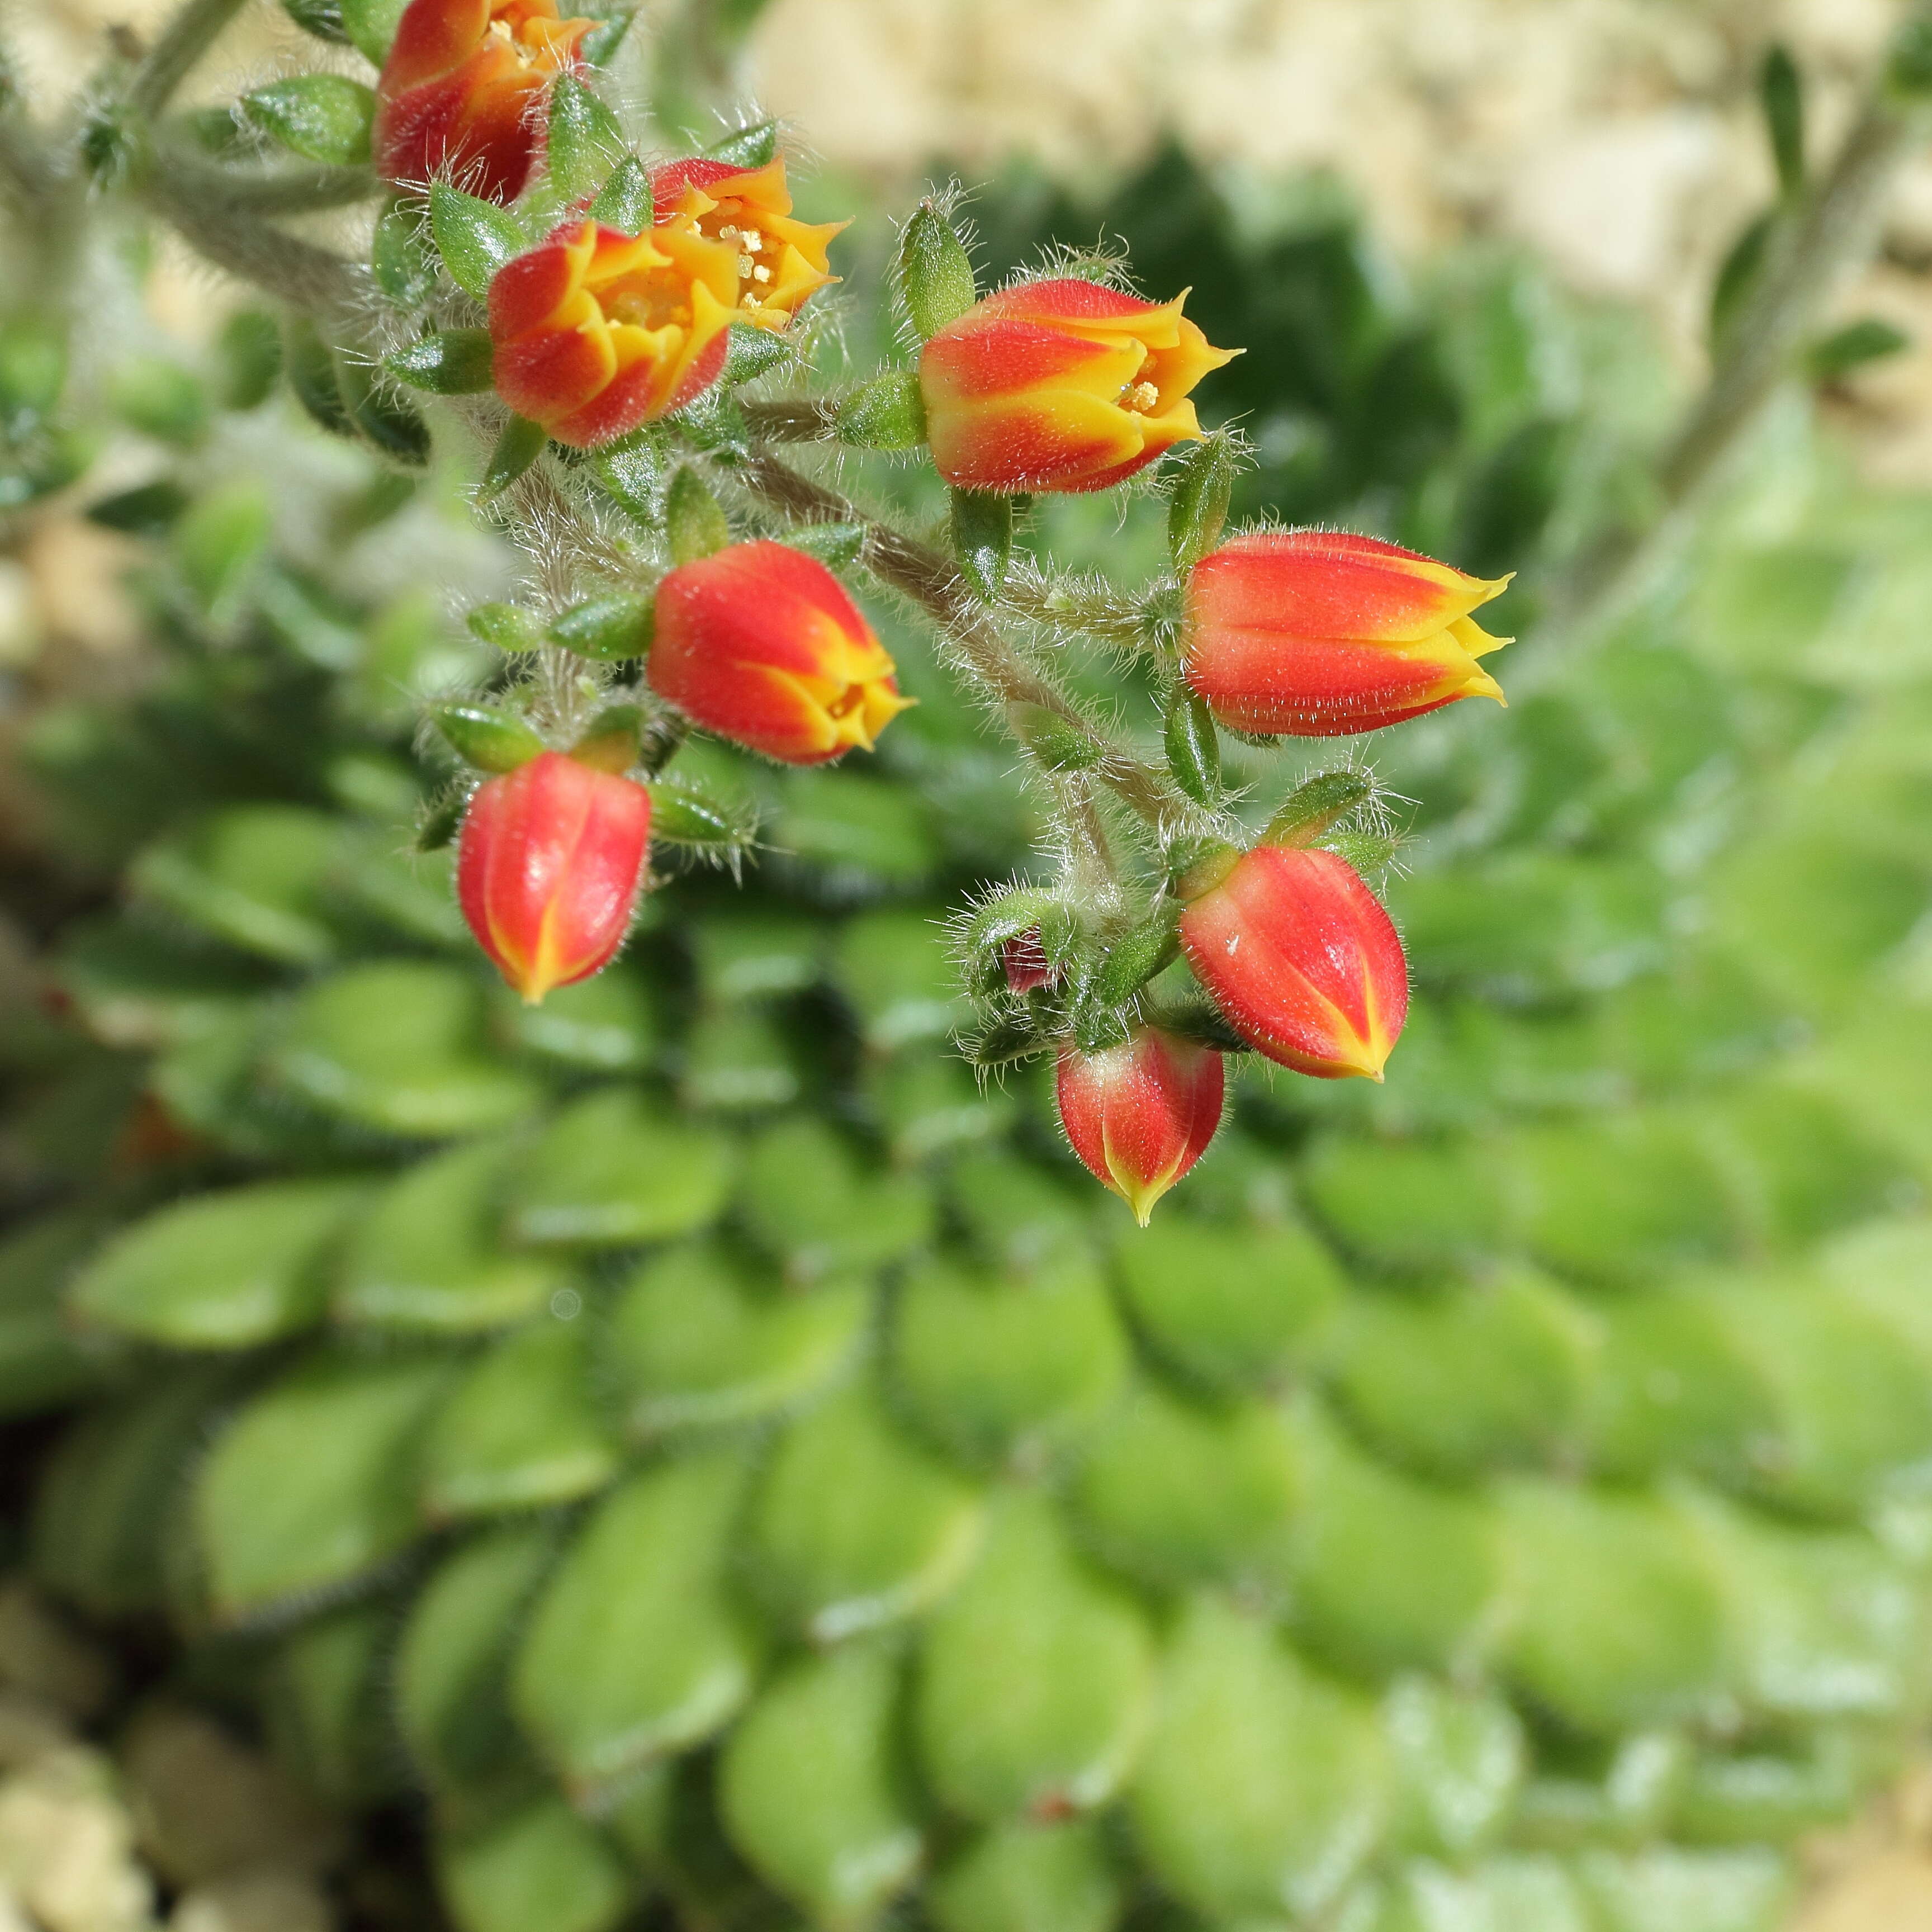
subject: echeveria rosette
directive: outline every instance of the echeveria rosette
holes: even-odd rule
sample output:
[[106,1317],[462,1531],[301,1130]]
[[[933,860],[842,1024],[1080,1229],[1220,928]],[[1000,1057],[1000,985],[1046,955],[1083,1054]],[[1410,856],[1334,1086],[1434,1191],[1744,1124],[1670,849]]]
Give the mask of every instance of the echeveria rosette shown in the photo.
[[1266,1058],[1316,1078],[1365,1077],[1377,1081],[1406,1021],[1408,979],[1402,945],[1387,911],[1354,868],[1337,854],[1324,850],[1264,844],[1244,853],[1205,861],[1181,881],[1180,944],[1192,971],[1233,1028]]
[[488,292],[496,393],[519,415],[541,424],[554,440],[576,448],[596,448],[692,402],[722,373],[739,294],[738,252],[732,244],[705,236],[686,221],[656,226],[632,237],[586,217],[562,223],[541,244],[514,257],[496,273]]
[[457,882],[460,905],[472,934],[512,987],[529,1004],[538,1004],[549,992],[596,974],[616,955],[628,932],[649,856],[651,797],[644,786],[555,752],[544,752],[512,772],[484,780],[470,799],[460,833]]
[[1475,695],[1504,702],[1502,689],[1478,660],[1510,640],[1486,634],[1469,614],[1503,592],[1510,580],[1484,580],[1376,538],[1333,531],[1256,532],[1229,540],[1196,564],[1187,580],[1184,623],[1184,679],[1221,724],[1253,736],[1334,736],[1382,728]]
[[1157,1201],[1190,1172],[1211,1142],[1221,1123],[1225,1100],[1225,1071],[1219,1052],[1157,1028],[1139,1028],[1121,1043],[1090,1054],[1070,1045],[1059,1055],[1055,1094],[1061,1124],[1074,1152],[1097,1180],[1126,1202],[1141,1226],[1146,1226]]
[[785,763],[806,766],[826,762],[854,748],[871,750],[886,724],[914,701],[899,693],[892,661],[837,578],[817,560],[773,541],[738,544],[674,568],[662,580],[657,592],[647,674],[651,686],[705,730]]
[[506,205],[525,187],[541,146],[540,104],[554,79],[574,64],[580,42],[597,23],[590,18],[562,16],[553,0],[412,0],[403,13],[380,79],[371,140],[375,168],[385,181],[414,188],[443,177],[484,200]]
[[812,224],[796,220],[782,157],[752,170],[703,157],[668,163],[652,171],[655,220],[661,226],[680,224],[733,248],[738,279],[736,320],[775,332],[784,332],[800,307],[818,290],[837,280],[829,271],[829,246],[848,223]]
[[1181,311],[1185,295],[1156,304],[1089,280],[1067,278],[1023,282],[985,298],[926,340],[919,374],[932,460],[950,484],[972,491],[1073,493],[1103,489],[1132,476],[1176,444],[1202,435],[1190,394],[1202,377],[1240,352],[1216,349]]

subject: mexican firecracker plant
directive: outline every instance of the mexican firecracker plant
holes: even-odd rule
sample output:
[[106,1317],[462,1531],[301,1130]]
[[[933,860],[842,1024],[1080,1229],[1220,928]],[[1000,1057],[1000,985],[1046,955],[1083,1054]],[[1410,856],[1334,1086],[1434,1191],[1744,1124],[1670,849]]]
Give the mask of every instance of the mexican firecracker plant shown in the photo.
[[[616,23],[560,16],[548,0],[410,0],[370,98],[368,150],[384,196],[367,267],[236,216],[212,241],[217,256],[273,286],[291,249],[324,296],[318,404],[409,454],[439,435],[488,438],[476,493],[531,560],[531,595],[474,610],[472,628],[506,652],[505,674],[484,701],[442,706],[434,722],[475,777],[425,830],[424,844],[456,837],[461,908],[478,943],[526,1000],[598,972],[617,952],[651,878],[650,842],[737,866],[756,849],[756,827],[664,768],[694,730],[794,766],[868,752],[906,704],[890,658],[841,575],[898,592],[938,625],[949,666],[1016,745],[1045,806],[1041,874],[961,913],[957,947],[979,1013],[962,1047],[984,1072],[1052,1055],[1063,1124],[1075,1150],[1141,1219],[1205,1150],[1220,1120],[1224,1055],[1256,1052],[1307,1076],[1380,1078],[1402,1029],[1408,986],[1400,941],[1362,874],[1391,857],[1387,813],[1360,766],[1304,777],[1257,842],[1220,775],[1220,732],[1260,741],[1366,732],[1499,688],[1477,661],[1496,645],[1470,614],[1504,588],[1366,535],[1223,527],[1243,450],[1236,433],[1203,434],[1194,392],[1240,351],[1211,344],[1173,291],[1144,298],[1117,262],[1055,263],[985,294],[944,205],[928,200],[904,222],[892,271],[908,358],[830,389],[812,381],[811,304],[832,282],[841,226],[798,219],[778,128],[742,128],[700,155],[665,160],[638,146],[598,86]],[[1086,595],[1015,542],[1033,497],[1129,486],[1166,494],[1173,571],[1136,594]],[[928,460],[951,496],[947,529],[937,543],[858,506],[816,473],[842,448]],[[1166,699],[1163,742],[1153,751],[1129,742],[1056,668],[1081,643],[1140,657]],[[338,77],[279,82],[254,116],[302,151]]]
[[[0,1168],[0,1414],[86,1400],[41,1471],[26,1562],[68,1601],[179,1635],[186,1681],[260,1712],[290,1764],[344,1804],[411,1803],[463,1932],[872,1932],[1766,1931],[1783,1920],[1784,1842],[1892,1778],[1932,1710],[1924,932],[1926,671],[1896,613],[1922,588],[1923,511],[1869,515],[1799,448],[1766,465],[1790,542],[1756,514],[1699,534],[1696,568],[1588,650],[1541,643],[1497,716],[1486,604],[1519,560],[1550,611],[1571,557],[1632,501],[1676,500],[1713,442],[1701,406],[1666,474],[1621,415],[1642,366],[1519,263],[1406,314],[1364,272],[1354,224],[1265,248],[1184,164],[1122,198],[1148,292],[1064,254],[984,296],[944,205],[915,210],[896,238],[902,354],[832,381],[837,303],[862,341],[868,229],[801,220],[770,130],[677,161],[631,136],[620,23],[530,5],[396,20],[372,0],[290,0],[340,50],[213,115],[170,103],[230,8],[197,0],[61,124],[21,100],[0,108],[0,173],[50,242],[34,298],[80,314],[71,246],[145,210],[284,304],[230,322],[200,379],[140,357],[68,385],[31,309],[0,322],[0,489],[31,505],[76,476],[78,432],[136,421],[156,471],[91,478],[86,514],[142,539],[152,684],[50,711],[25,748],[98,892],[56,932],[7,1018]],[[1856,231],[1838,175],[1792,190],[1724,341],[1772,340],[1806,255]],[[1847,152],[1854,186],[1924,124],[1932,26],[1885,74]],[[1226,529],[1233,490],[1318,518],[1376,516],[1475,574],[1334,530]],[[1274,758],[1387,724],[1376,758],[1419,832],[1407,874],[1385,879],[1392,813],[1357,755]],[[1142,1216],[1217,1136],[1217,1154],[1143,1231],[1053,1142],[1051,1089],[1075,1154]],[[1260,483],[1212,423],[1252,410]],[[1548,376],[1588,370],[1573,419]],[[1276,403],[1316,425],[1292,454]],[[1231,1083],[1230,1053],[1284,1072]]]

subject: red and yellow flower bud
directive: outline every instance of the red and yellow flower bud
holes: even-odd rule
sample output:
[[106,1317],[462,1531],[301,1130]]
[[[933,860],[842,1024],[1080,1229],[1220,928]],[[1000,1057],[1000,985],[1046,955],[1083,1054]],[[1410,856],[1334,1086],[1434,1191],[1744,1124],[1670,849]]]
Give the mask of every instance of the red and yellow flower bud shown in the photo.
[[1222,1115],[1226,1079],[1221,1056],[1212,1049],[1155,1028],[1142,1028],[1118,1046],[1090,1054],[1070,1046],[1058,1061],[1056,1094],[1061,1124],[1076,1154],[1102,1184],[1125,1200],[1143,1227],[1158,1200],[1191,1169],[1214,1137]]
[[1380,728],[1475,695],[1503,700],[1502,691],[1478,661],[1508,640],[1485,634],[1468,614],[1502,592],[1510,580],[1481,580],[1397,546],[1365,536],[1312,530],[1238,536],[1202,559],[1190,573],[1186,593],[1184,678],[1221,724],[1256,735],[1337,736]]
[[597,22],[589,18],[562,16],[554,0],[411,0],[404,11],[379,82],[371,146],[376,171],[392,184],[420,186],[440,176],[485,200],[507,204],[524,188],[540,146],[540,103],[551,81],[573,63],[580,40]]
[[1406,1022],[1408,997],[1406,964],[1400,941],[1385,910],[1352,867],[1329,850],[1263,844],[1182,883],[1186,903],[1180,922],[1180,943],[1196,976],[1235,1030],[1267,1058],[1316,1078],[1366,1077],[1378,1081]]
[[738,254],[732,244],[703,235],[686,222],[658,226],[632,238],[586,218],[562,224],[544,243],[507,262],[491,281],[488,304],[496,392],[516,412],[540,424],[557,440],[578,448],[596,448],[691,402],[722,373],[739,290]]
[[1185,296],[1158,304],[1087,280],[1064,278],[1022,284],[988,296],[928,340],[919,371],[932,458],[945,481],[962,489],[995,492],[1081,492],[1104,488],[1133,474],[1175,444],[1202,434],[1190,394],[1200,380],[1239,352],[1216,349],[1181,312]]
[[653,688],[706,730],[786,763],[809,766],[834,759],[854,746],[870,751],[887,722],[914,702],[898,693],[892,660],[837,578],[818,560],[775,542],[760,541],[731,546],[673,569],[661,582],[646,674]]
[[828,245],[848,224],[808,224],[795,220],[782,158],[749,171],[720,160],[698,158],[667,164],[652,173],[656,220],[660,225],[680,224],[734,249],[737,280],[737,320],[782,333],[798,309],[818,290],[837,280],[829,270]]
[[650,796],[643,785],[547,751],[507,774],[488,778],[473,794],[463,822],[458,850],[458,891],[463,914],[478,944],[526,1002],[536,1004],[551,990],[596,974],[615,955],[628,932],[647,859],[651,813]]

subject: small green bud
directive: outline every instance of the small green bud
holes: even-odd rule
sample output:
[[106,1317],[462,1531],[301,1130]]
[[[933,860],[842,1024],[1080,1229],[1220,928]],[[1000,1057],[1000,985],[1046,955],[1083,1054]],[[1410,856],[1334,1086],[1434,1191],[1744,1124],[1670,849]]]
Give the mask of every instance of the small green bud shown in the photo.
[[581,657],[608,662],[642,656],[650,650],[653,601],[649,596],[619,592],[586,601],[564,612],[548,627],[548,638]]
[[292,389],[306,412],[322,428],[339,436],[353,436],[355,424],[344,401],[332,353],[312,323],[304,317],[291,315],[284,323],[283,364]]
[[652,840],[687,849],[710,862],[733,866],[755,845],[757,816],[755,808],[724,801],[687,780],[655,780],[649,787],[652,801]]
[[666,498],[665,518],[669,546],[674,561],[681,565],[713,554],[731,542],[731,531],[725,512],[696,469],[688,465],[681,466],[673,478]]
[[1105,749],[1076,722],[1042,706],[1016,701],[1007,706],[1007,718],[1016,735],[1045,766],[1054,771],[1076,771],[1091,769],[1103,760]]
[[479,392],[491,387],[494,356],[492,339],[486,328],[451,329],[428,335],[383,358],[386,368],[400,380],[432,393],[448,396]]
[[995,602],[1004,586],[1012,544],[1013,506],[1006,496],[956,489],[951,490],[950,532],[956,560],[968,586],[985,602]]
[[343,30],[348,40],[380,70],[384,64],[407,0],[338,0]]
[[1167,711],[1164,730],[1164,743],[1169,771],[1179,789],[1199,804],[1210,807],[1218,802],[1221,792],[1221,766],[1220,741],[1214,720],[1205,702],[1184,684],[1177,683]]
[[[764,167],[776,157],[779,124],[776,119],[769,119],[731,132],[704,150],[707,158],[725,161],[748,170]],[[745,11],[741,3],[738,11]]]
[[420,308],[433,292],[436,281],[436,269],[424,224],[416,208],[396,205],[383,213],[376,224],[371,249],[371,269],[378,286],[393,304],[406,310]]
[[650,528],[662,523],[664,458],[662,432],[650,425],[590,454],[590,470],[607,493],[634,519]]
[[347,38],[343,26],[339,0],[281,0],[284,10],[298,27],[317,38],[337,44],[346,44]]
[[1303,782],[1292,792],[1270,820],[1259,842],[1281,846],[1311,845],[1325,832],[1373,796],[1373,782],[1363,773],[1345,770],[1318,774]]
[[611,110],[577,77],[566,71],[551,84],[548,126],[547,151],[550,180],[565,201],[575,202],[590,194],[626,158],[622,128]]
[[472,766],[496,775],[512,771],[540,754],[545,748],[543,741],[527,724],[504,714],[466,704],[446,704],[434,708],[430,716],[440,734],[459,756]]
[[1033,1026],[1021,1021],[1008,1021],[995,1024],[975,1037],[962,1042],[962,1051],[968,1064],[982,1072],[993,1072],[1025,1062],[1052,1050],[1053,1043]]
[[592,768],[621,776],[637,764],[646,719],[640,707],[633,704],[619,704],[602,710],[568,753],[572,760]]
[[1142,986],[1171,963],[1178,952],[1178,908],[1170,902],[1164,903],[1151,920],[1108,941],[1091,983],[1092,998],[1097,1004],[1106,1008],[1119,1007],[1132,998]]
[[794,354],[791,346],[784,338],[769,330],[736,322],[730,328],[726,361],[719,380],[724,385],[734,385],[754,380],[787,363]]
[[578,47],[578,58],[588,65],[598,68],[608,64],[623,40],[635,17],[635,10],[626,10],[606,15],[584,36]]
[[360,82],[337,75],[308,73],[276,81],[242,96],[238,106],[246,122],[303,158],[326,164],[348,166],[368,162],[370,154],[370,131],[376,104],[374,90]]
[[1218,544],[1227,516],[1238,464],[1233,440],[1224,432],[1219,432],[1169,457],[1168,545],[1175,573],[1183,578]]
[[672,419],[688,442],[722,465],[730,466],[742,461],[749,453],[751,437],[744,412],[736,398],[718,385],[712,385]]
[[413,842],[415,849],[420,853],[434,852],[446,848],[454,839],[460,826],[467,801],[460,794],[436,804],[424,815]]
[[479,640],[511,655],[533,652],[542,644],[544,634],[532,614],[521,607],[496,601],[480,605],[467,614],[466,626]]
[[890,370],[863,385],[844,399],[837,410],[835,427],[838,440],[850,446],[880,452],[898,452],[919,447],[926,439],[925,410],[916,371]]
[[548,433],[542,425],[520,416],[512,416],[506,424],[491,452],[477,490],[477,502],[489,502],[512,484],[536,462],[548,442]]
[[902,230],[894,268],[899,298],[910,321],[922,339],[928,338],[974,305],[977,292],[970,260],[952,226],[929,200],[915,211]]
[[451,277],[466,293],[484,298],[496,272],[528,246],[527,239],[514,218],[496,206],[439,182],[431,188],[430,200],[430,229],[438,250]]
[[833,570],[850,568],[861,562],[869,532],[866,525],[858,522],[838,522],[808,526],[790,532],[786,540],[790,547],[811,556]]
[[639,233],[649,221],[653,212],[653,198],[647,172],[635,155],[626,154],[589,206],[588,214],[600,224],[630,236]]
[[338,380],[341,398],[355,425],[366,441],[392,459],[412,468],[427,465],[431,442],[427,424],[413,406],[392,394],[375,379],[375,371],[361,358],[340,354],[336,358]]

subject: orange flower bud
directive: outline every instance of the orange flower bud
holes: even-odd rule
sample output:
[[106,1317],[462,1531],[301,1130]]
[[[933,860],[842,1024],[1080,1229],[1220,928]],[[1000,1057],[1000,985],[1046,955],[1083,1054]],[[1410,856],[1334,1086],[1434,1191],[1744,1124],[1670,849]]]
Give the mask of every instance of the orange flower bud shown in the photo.
[[1194,973],[1234,1028],[1268,1059],[1317,1078],[1365,1076],[1378,1081],[1406,1021],[1408,995],[1406,956],[1388,914],[1352,867],[1330,851],[1262,844],[1238,856],[1228,868],[1204,867],[1179,922],[1181,944]]
[[1202,434],[1190,394],[1202,377],[1239,352],[1216,349],[1181,312],[1184,296],[1159,304],[1082,278],[1061,278],[1021,284],[985,298],[926,342],[919,371],[932,458],[945,481],[962,489],[997,492],[1079,492],[1104,488],[1132,475],[1176,443]]
[[1480,580],[1414,553],[1370,537],[1306,529],[1238,536],[1202,559],[1190,574],[1186,595],[1184,678],[1220,723],[1255,735],[1337,736],[1382,728],[1473,695],[1504,700],[1502,690],[1477,660],[1509,640],[1488,636],[1468,614],[1501,593],[1510,580]]
[[457,887],[463,915],[479,944],[526,1003],[538,1004],[550,990],[592,976],[609,962],[626,935],[646,864],[651,818],[650,796],[644,787],[556,752],[545,752],[510,772],[486,780],[472,796],[461,826]]
[[1156,1029],[1144,1027],[1118,1046],[1090,1054],[1070,1046],[1061,1052],[1057,1070],[1056,1095],[1060,1120],[1076,1154],[1102,1184],[1126,1201],[1142,1226],[1148,1226],[1154,1204],[1195,1166],[1217,1132],[1224,1106],[1225,1075],[1221,1056],[1214,1050]]
[[580,448],[596,448],[689,403],[722,372],[739,290],[738,253],[734,244],[702,234],[687,221],[670,222],[630,237],[586,218],[562,223],[542,244],[507,262],[490,283],[488,304],[496,392],[519,415],[541,424],[556,440]]
[[892,662],[837,578],[816,560],[775,542],[760,541],[731,546],[673,569],[658,586],[647,674],[652,687],[705,730],[786,763],[812,765],[836,758],[854,746],[870,750],[887,722],[914,701],[898,694]]
[[837,279],[828,270],[828,244],[848,224],[807,224],[794,220],[782,158],[750,171],[720,160],[699,158],[670,163],[652,171],[652,182],[658,224],[683,223],[704,236],[734,248],[737,278],[736,320],[782,333],[798,309],[814,292]]
[[596,23],[589,18],[560,16],[554,0],[411,0],[404,11],[379,82],[371,144],[376,171],[392,184],[420,186],[441,173],[483,199],[506,204],[522,191],[538,148],[538,104],[552,80],[573,62],[579,43]]

